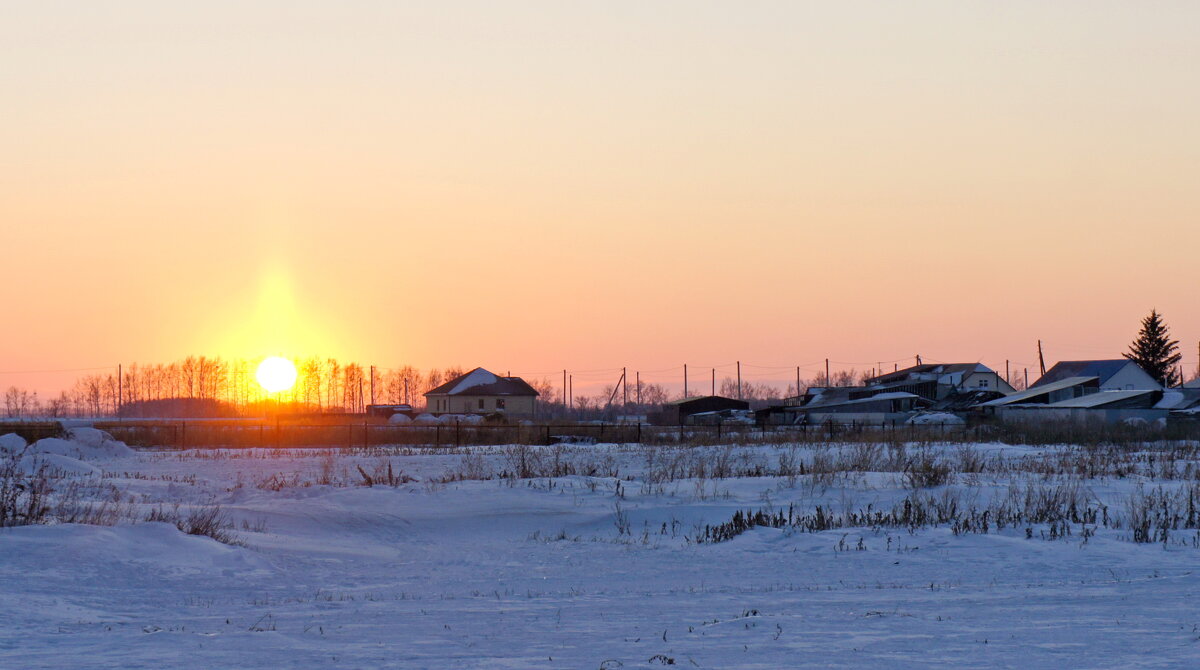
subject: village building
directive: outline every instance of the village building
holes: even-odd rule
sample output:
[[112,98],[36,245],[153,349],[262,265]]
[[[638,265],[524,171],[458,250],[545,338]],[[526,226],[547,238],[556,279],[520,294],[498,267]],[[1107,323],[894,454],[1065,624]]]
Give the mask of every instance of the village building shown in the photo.
[[[709,415],[712,422],[719,422],[723,419],[733,418],[733,412],[744,412],[749,410],[749,402],[741,400],[719,396],[701,396],[681,399],[665,403],[662,407],[658,422],[662,425],[687,425],[695,423],[694,417],[700,415]],[[711,422],[709,420],[700,420],[701,423]]]
[[[1056,364],[1027,389],[980,405],[985,408],[1005,407],[1019,405],[1036,405],[1055,406],[1064,402],[1070,402],[1066,407],[1098,407],[1110,401],[1122,405],[1141,404],[1151,408],[1161,397],[1162,388],[1157,381],[1132,361],[1125,359],[1107,360],[1063,361]],[[1120,395],[1111,395],[1089,400],[1076,401],[1084,396],[1114,392],[1127,392]],[[1158,396],[1153,396],[1149,392],[1160,392]]]
[[520,377],[503,377],[481,368],[477,368],[425,393],[426,411],[434,415],[447,414],[490,414],[495,413],[516,417],[531,417],[535,414],[538,392]]
[[874,389],[878,392],[905,392],[914,394],[932,401],[939,401],[951,396],[968,392],[985,391],[1004,393],[1011,393],[1015,390],[1003,377],[986,365],[979,363],[951,363],[947,364],[920,364],[865,380],[865,389]]

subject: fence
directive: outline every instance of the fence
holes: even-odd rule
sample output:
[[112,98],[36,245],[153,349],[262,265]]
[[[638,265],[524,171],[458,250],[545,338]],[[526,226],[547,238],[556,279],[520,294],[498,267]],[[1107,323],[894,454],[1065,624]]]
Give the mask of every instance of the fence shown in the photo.
[[457,447],[508,444],[546,445],[561,442],[585,443],[594,442],[638,444],[701,444],[721,442],[786,441],[820,441],[853,437],[869,439],[938,439],[951,436],[978,436],[979,430],[952,424],[914,425],[891,423],[830,423],[798,426],[725,424],[711,425],[667,426],[643,424],[569,424],[503,425],[450,424],[442,425],[394,425],[363,423],[349,423],[332,425],[188,422],[121,422],[96,422],[96,427],[133,446],[182,449],[187,448],[287,448],[324,447],[363,448],[393,446],[452,449]]

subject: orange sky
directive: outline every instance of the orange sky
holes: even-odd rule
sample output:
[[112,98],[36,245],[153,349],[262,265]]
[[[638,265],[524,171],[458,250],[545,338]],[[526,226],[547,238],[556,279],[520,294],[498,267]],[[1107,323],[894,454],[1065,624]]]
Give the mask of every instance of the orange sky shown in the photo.
[[0,383],[52,390],[75,375],[13,372],[169,361],[191,353],[232,356],[320,354],[379,365],[486,366],[498,371],[696,368],[739,360],[763,366],[813,364],[827,357],[863,367],[920,353],[930,360],[1033,363],[1041,336],[1049,359],[1117,356],[1152,306],[1164,313],[1194,370],[1200,317],[1195,308],[1200,227],[1200,169],[1199,3],[920,3],[389,3],[226,2],[187,7],[148,2],[8,3],[0,20],[0,264],[3,268]]

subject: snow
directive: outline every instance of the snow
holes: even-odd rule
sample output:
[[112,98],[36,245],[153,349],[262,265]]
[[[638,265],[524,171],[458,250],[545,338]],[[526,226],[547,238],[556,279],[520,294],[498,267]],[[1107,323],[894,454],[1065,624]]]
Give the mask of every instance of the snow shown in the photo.
[[408,415],[397,413],[390,416],[387,422],[392,425],[404,425],[411,424],[413,421]]
[[478,386],[493,384],[499,381],[498,376],[482,368],[476,368],[459,380],[457,384],[447,392],[450,395],[460,394],[469,389]]
[[[1027,539],[1021,528],[958,536],[948,528],[853,528],[809,533],[758,527],[719,545],[689,542],[701,526],[728,521],[734,511],[763,507],[844,510],[893,505],[909,494],[896,471],[864,471],[827,481],[764,476],[656,480],[652,469],[692,459],[773,468],[784,454],[809,462],[818,455],[854,454],[859,446],[719,445],[711,447],[565,446],[524,449],[504,445],[451,452],[403,450],[357,453],[256,450],[109,453],[103,439],[97,447],[71,442],[142,517],[156,507],[221,505],[242,547],[180,532],[173,524],[125,521],[113,527],[66,524],[0,529],[0,668],[187,668],[623,668],[675,666],[712,668],[851,667],[1192,667],[1198,654],[1195,601],[1200,594],[1193,531],[1177,531],[1177,542],[1143,545],[1130,542],[1126,531],[1099,527],[1091,538]],[[1047,476],[999,469],[958,479],[930,494],[955,491],[977,504]],[[491,475],[512,467],[519,457],[595,466],[597,474],[519,479],[459,480],[446,473]],[[968,449],[1015,466],[1072,452],[1068,447],[942,444],[931,448],[947,459]],[[1117,514],[1138,485],[1182,486],[1142,475],[1073,480]],[[358,466],[370,473],[387,463],[417,480],[396,486],[359,486]],[[263,485],[276,475],[292,483],[281,487]],[[628,518],[629,535],[616,530],[621,516]]]
[[11,452],[19,452],[25,448],[27,443],[21,436],[14,433],[0,435],[0,450]]

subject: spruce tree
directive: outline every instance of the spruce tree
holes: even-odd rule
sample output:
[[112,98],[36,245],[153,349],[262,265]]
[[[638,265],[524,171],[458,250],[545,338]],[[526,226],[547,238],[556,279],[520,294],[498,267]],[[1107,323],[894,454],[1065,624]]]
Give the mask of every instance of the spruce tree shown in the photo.
[[1170,340],[1168,328],[1157,311],[1152,309],[1151,313],[1142,320],[1142,326],[1138,336],[1130,346],[1130,351],[1123,356],[1134,362],[1164,386],[1171,386],[1177,383],[1179,378],[1176,366],[1182,358],[1178,350],[1178,340]]

